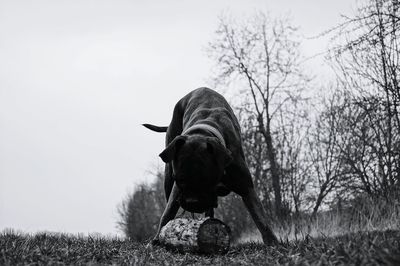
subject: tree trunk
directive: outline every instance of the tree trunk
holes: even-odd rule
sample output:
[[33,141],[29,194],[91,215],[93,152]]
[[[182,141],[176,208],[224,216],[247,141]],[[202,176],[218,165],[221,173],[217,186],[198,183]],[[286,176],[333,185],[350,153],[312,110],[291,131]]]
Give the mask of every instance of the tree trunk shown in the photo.
[[166,246],[166,247],[175,249],[181,252],[194,252],[210,254],[215,253],[224,253],[228,251],[230,243],[230,228],[220,220],[212,218],[191,219],[183,218],[177,218],[167,223],[161,230],[159,238],[161,244]]
[[277,165],[276,160],[274,149],[272,142],[272,138],[269,130],[265,133],[265,137],[267,148],[267,155],[270,163],[270,167],[272,182],[273,187],[274,191],[275,201],[275,211],[277,215],[277,216],[281,218],[283,214],[282,205],[281,193],[280,178]]
[[312,215],[313,219],[316,215],[323,200],[328,193],[332,190],[333,186],[329,186],[328,188],[328,184],[329,183],[325,182],[321,185],[320,191],[317,198],[315,205],[313,209]]
[[311,217],[315,218],[315,217],[322,202],[323,198],[324,198],[323,193],[319,193],[319,195],[318,196],[314,207],[313,210]]

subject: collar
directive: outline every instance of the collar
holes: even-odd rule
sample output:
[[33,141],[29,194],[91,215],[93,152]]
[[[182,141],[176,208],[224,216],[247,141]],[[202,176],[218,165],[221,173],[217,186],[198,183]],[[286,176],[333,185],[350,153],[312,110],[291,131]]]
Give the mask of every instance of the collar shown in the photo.
[[226,144],[222,134],[221,134],[219,130],[214,127],[207,124],[201,123],[200,124],[196,124],[186,129],[182,134],[183,135],[189,133],[189,132],[197,129],[201,129],[206,130],[210,132],[216,137],[217,137],[221,144],[225,147],[226,147]]

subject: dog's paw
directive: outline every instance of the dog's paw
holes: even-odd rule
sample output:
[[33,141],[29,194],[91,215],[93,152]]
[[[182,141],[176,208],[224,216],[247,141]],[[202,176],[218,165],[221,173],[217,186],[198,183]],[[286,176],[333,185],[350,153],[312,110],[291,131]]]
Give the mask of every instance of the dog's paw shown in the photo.
[[264,245],[269,246],[279,246],[280,244],[280,242],[274,237],[272,238],[263,238],[263,241]]

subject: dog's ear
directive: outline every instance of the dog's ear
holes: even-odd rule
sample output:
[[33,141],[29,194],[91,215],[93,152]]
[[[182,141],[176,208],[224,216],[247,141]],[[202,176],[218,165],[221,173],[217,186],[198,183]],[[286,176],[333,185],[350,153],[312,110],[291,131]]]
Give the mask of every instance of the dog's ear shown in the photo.
[[215,140],[215,138],[209,138],[207,141],[207,149],[209,153],[214,154],[219,157],[220,157],[220,160],[224,165],[225,166],[229,165],[232,161],[233,159],[231,155],[231,151],[229,150],[220,143]]
[[175,139],[168,144],[168,145],[159,155],[164,162],[166,163],[171,162],[174,156],[181,147],[183,146],[186,141],[187,137],[185,136],[180,135],[176,137],[175,138]]

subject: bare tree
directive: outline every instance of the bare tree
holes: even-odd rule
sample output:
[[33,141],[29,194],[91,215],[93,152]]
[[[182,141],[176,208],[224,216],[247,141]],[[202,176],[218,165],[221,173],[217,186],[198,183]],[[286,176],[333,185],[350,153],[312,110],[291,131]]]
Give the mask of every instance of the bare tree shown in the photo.
[[216,36],[218,37],[209,45],[209,54],[217,63],[217,70],[216,81],[226,84],[236,81],[244,87],[243,96],[250,100],[252,104],[249,109],[256,119],[257,132],[261,134],[266,147],[265,152],[269,165],[269,173],[271,177],[274,194],[275,211],[279,217],[282,207],[281,180],[280,168],[277,162],[273,131],[275,118],[279,110],[283,109],[291,101],[299,100],[302,90],[309,79],[301,72],[300,64],[299,42],[295,40],[296,30],[287,20],[273,20],[261,13],[242,24],[222,17]]
[[255,188],[263,205],[268,211],[273,209],[270,195],[273,193],[271,179],[267,177],[269,171],[268,160],[265,150],[267,149],[263,136],[258,132],[258,124],[256,116],[245,107],[252,104],[245,102],[241,106],[236,108],[239,110],[238,117],[241,127],[242,143],[247,164],[252,175],[253,176]]
[[342,134],[343,130],[343,109],[347,107],[348,97],[346,93],[334,88],[332,94],[322,99],[322,103],[318,105],[323,110],[317,111],[318,115],[312,128],[307,136],[308,146],[308,157],[311,162],[311,169],[314,179],[312,186],[312,190],[316,192],[316,195],[312,212],[312,216],[315,216],[324,200],[330,193],[344,185],[348,174],[345,170],[342,153],[341,146],[348,145],[349,142],[346,134]]
[[353,134],[353,143],[357,143],[359,146],[342,147],[348,166],[359,179],[367,193],[374,194],[389,195],[390,190],[399,189],[400,170],[399,166],[400,156],[400,89],[399,85],[400,57],[399,35],[400,25],[400,0],[370,0],[364,5],[359,7],[358,12],[354,17],[347,19],[339,28],[339,34],[345,37],[344,43],[334,49],[335,53],[331,56],[336,60],[338,73],[344,87],[351,92],[353,99],[348,119],[355,123],[347,127]]
[[[381,100],[369,98],[368,101],[364,100],[358,101],[352,98],[352,101],[345,105],[342,110],[343,119],[341,121],[338,133],[338,146],[341,152],[340,155],[346,172],[350,174],[355,182],[349,183],[353,192],[361,191],[373,196],[382,196],[390,199],[398,184],[398,172],[389,173],[388,163],[392,163],[392,170],[398,169],[398,163],[387,161],[388,156],[387,149],[398,150],[399,140],[399,134],[393,135],[393,143],[397,146],[391,147],[387,146],[385,129],[387,124],[386,119],[387,119],[385,109]],[[395,158],[400,159],[398,153],[394,152]],[[390,176],[396,178],[391,181]]]
[[286,106],[285,110],[279,110],[277,118],[277,125],[274,134],[276,142],[277,160],[280,167],[280,171],[282,180],[282,195],[283,201],[289,209],[288,211],[298,214],[304,209],[304,203],[306,194],[306,190],[311,180],[310,162],[307,158],[307,138],[311,125],[311,121],[309,117],[308,101],[304,100],[299,103],[293,101],[290,106]]

